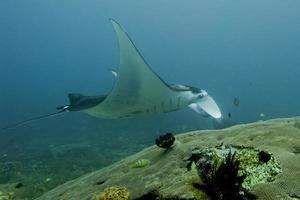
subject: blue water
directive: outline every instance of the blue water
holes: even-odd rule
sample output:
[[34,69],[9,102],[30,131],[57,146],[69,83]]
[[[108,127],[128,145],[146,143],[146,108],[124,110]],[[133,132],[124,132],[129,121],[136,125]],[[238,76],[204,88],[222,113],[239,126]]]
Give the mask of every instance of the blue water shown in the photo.
[[[118,67],[118,49],[116,37],[108,18],[114,18],[123,26],[154,71],[169,83],[180,83],[195,86],[206,90],[218,103],[225,118],[230,112],[232,121],[242,123],[260,120],[260,113],[264,113],[266,119],[300,115],[300,105],[299,79],[300,71],[300,11],[300,1],[294,0],[211,1],[200,1],[196,0],[184,1],[172,0],[160,1],[156,0],[148,1],[135,0],[127,1],[103,1],[89,0],[64,1],[60,0],[42,1],[35,0],[23,1],[0,1],[0,123],[1,127],[32,117],[54,112],[56,106],[68,104],[67,93],[78,92],[89,95],[106,94],[111,90],[114,79],[107,69]],[[82,141],[89,142],[100,134],[104,137],[115,137],[110,134],[121,134],[123,138],[129,137],[146,145],[150,145],[155,136],[167,131],[176,132],[198,129],[213,128],[211,119],[206,119],[190,110],[186,109],[181,111],[139,119],[117,120],[108,120],[96,119],[82,113],[67,113],[62,116],[38,121],[0,135],[3,146],[8,139],[25,144],[27,139],[39,138],[43,144],[47,145],[52,141],[60,140],[62,144]],[[237,107],[232,104],[235,97],[239,98],[241,104]]]

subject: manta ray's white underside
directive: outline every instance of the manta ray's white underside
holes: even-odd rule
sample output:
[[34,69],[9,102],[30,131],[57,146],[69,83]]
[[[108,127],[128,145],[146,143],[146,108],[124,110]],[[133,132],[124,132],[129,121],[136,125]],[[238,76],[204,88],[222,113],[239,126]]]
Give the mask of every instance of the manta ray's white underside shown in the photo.
[[[89,114],[97,117],[106,118],[121,118],[134,117],[157,113],[168,112],[180,109],[191,104],[191,91],[178,91],[174,90],[167,84],[156,74],[151,69],[130,39],[128,35],[117,22],[111,19],[112,24],[117,36],[119,45],[119,65],[117,71],[117,76],[112,89],[103,102],[94,107],[88,109],[84,111]],[[221,113],[218,107],[212,98],[208,98],[208,102],[203,101],[198,109],[202,109],[210,115],[216,118],[221,117]],[[209,108],[204,108],[209,104]]]

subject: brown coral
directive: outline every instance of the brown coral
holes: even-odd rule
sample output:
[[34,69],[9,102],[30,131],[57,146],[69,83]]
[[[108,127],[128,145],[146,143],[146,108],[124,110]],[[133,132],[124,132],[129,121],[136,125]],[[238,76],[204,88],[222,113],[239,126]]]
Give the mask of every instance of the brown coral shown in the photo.
[[91,200],[128,200],[130,194],[127,188],[123,186],[112,186],[104,189],[104,191],[93,197]]

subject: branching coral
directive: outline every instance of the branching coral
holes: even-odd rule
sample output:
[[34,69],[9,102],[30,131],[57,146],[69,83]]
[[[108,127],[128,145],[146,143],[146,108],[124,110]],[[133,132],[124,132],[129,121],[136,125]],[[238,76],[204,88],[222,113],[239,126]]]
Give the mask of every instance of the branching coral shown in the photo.
[[240,163],[235,157],[235,152],[233,155],[230,151],[223,162],[219,164],[214,162],[211,166],[207,166],[199,170],[199,175],[204,183],[201,186],[204,191],[210,196],[212,200],[227,200],[236,199],[234,200],[244,199],[244,194],[242,190],[242,184],[245,178],[244,174],[241,177],[238,173]]

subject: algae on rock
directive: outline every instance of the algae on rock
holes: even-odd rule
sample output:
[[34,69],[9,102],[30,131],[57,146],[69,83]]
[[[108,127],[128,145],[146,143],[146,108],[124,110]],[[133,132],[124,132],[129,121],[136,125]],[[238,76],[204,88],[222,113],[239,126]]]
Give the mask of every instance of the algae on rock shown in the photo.
[[123,186],[112,186],[105,188],[103,192],[101,192],[92,198],[91,200],[128,200],[130,194],[127,188]]
[[[260,151],[251,147],[240,146],[234,145],[220,145],[222,146],[199,148],[198,146],[192,153],[192,157],[199,159],[196,161],[199,170],[204,169],[208,166],[213,166],[217,169],[225,159],[227,155],[231,152],[236,155],[236,159],[240,161],[239,172],[239,176],[245,176],[242,186],[246,191],[250,191],[253,186],[260,183],[264,183],[274,181],[277,174],[281,173],[281,168],[278,162],[271,154],[271,159],[265,163],[259,161],[258,155]],[[195,161],[190,162],[196,162]]]

